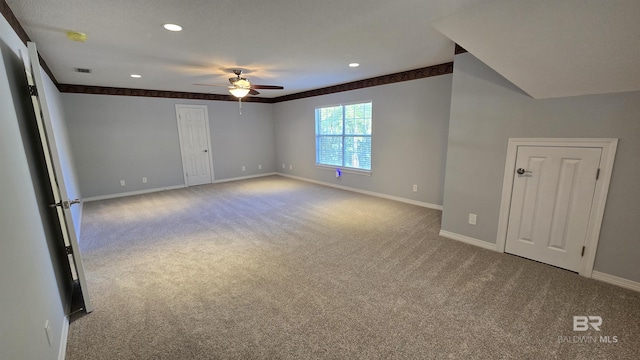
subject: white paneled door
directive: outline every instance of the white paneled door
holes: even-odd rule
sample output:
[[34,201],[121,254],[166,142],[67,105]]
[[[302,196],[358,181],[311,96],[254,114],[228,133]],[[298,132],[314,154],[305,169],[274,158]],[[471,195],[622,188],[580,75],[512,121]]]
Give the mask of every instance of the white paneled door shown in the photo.
[[29,62],[25,62],[25,69],[38,129],[48,173],[48,178],[54,198],[55,203],[49,205],[56,212],[61,227],[64,244],[69,254],[69,262],[73,276],[77,278],[83,299],[83,307],[86,312],[92,312],[93,308],[88,291],[85,275],[73,218],[70,209],[72,205],[79,203],[80,199],[68,199],[66,180],[62,167],[50,112],[45,94],[44,85],[37,49],[34,43],[28,42]]
[[532,259],[576,272],[580,269],[587,233],[602,152],[602,148],[535,146],[518,146],[517,153],[508,223],[505,252]]
[[186,105],[176,105],[176,110],[180,140],[185,181],[185,186],[191,186],[212,183],[213,175],[211,159],[208,115],[206,106]]

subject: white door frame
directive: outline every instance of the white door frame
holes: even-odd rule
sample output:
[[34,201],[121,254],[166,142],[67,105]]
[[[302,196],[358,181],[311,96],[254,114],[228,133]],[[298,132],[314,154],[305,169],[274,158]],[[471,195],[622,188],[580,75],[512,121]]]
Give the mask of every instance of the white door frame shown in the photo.
[[28,42],[28,57],[23,53],[23,57],[28,85],[36,87],[36,93],[31,95],[40,141],[42,145],[44,157],[54,201],[50,206],[56,209],[65,247],[69,246],[72,251],[73,264],[83,298],[84,310],[88,313],[93,312],[93,307],[89,292],[74,222],[72,214],[70,209],[71,205],[80,203],[79,199],[69,199],[55,136],[49,106],[46,98],[44,81],[41,70],[36,43]]
[[618,139],[610,138],[594,139],[588,138],[509,138],[508,143],[507,155],[504,175],[496,245],[496,251],[504,253],[506,244],[507,231],[517,153],[518,146],[567,147],[575,147],[598,148],[602,149],[599,178],[596,184],[592,206],[586,235],[585,252],[580,265],[579,275],[591,278],[593,269],[602,221],[617,147]]
[[203,109],[205,114],[206,131],[207,143],[209,151],[208,152],[209,162],[211,174],[211,183],[213,183],[215,178],[214,175],[213,161],[211,139],[209,122],[208,111],[208,107],[205,105],[195,105],[179,104],[175,104],[176,118],[177,127],[181,153],[181,159],[183,170],[183,174],[185,187],[189,186],[187,174],[187,166],[184,160],[184,147],[182,137],[179,114],[179,109],[184,108],[199,109]]

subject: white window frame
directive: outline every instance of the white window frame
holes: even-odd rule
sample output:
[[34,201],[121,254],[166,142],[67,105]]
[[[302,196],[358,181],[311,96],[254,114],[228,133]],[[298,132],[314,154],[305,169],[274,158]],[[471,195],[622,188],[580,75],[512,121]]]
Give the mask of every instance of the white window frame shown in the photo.
[[[314,110],[314,123],[315,147],[315,162],[316,168],[334,171],[338,167],[342,172],[369,176],[371,174],[373,166],[373,100],[363,100],[354,102],[334,104],[330,105],[317,106]],[[371,135],[357,135],[360,136],[369,137],[371,141],[370,158],[371,156],[371,169],[365,169],[319,163],[318,160],[318,137],[323,135],[318,135],[317,111],[320,109],[339,106],[343,107],[351,105],[366,104],[371,103]],[[345,129],[344,112],[343,110],[342,133],[339,135],[331,135],[334,136],[341,136],[343,143],[343,165],[344,163],[344,149]],[[346,135],[350,137],[355,135]]]

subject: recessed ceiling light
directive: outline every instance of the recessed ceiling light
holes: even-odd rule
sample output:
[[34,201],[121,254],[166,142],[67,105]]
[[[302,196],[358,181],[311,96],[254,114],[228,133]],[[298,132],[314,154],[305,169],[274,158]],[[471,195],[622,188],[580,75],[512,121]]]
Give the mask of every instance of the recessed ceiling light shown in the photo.
[[182,27],[180,25],[167,23],[162,26],[167,30],[176,32],[178,31],[182,31]]
[[141,78],[142,76],[138,74],[131,74],[130,77],[135,78]]
[[353,68],[358,67],[361,65],[358,63],[353,62],[355,63],[350,63],[348,66]]

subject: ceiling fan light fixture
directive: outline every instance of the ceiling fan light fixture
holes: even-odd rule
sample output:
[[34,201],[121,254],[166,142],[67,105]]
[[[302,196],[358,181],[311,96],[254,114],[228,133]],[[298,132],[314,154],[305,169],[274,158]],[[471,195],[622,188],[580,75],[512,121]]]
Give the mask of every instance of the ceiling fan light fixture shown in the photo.
[[238,87],[234,87],[229,89],[229,92],[233,95],[238,98],[242,98],[246,96],[249,93],[250,89],[246,88]]

